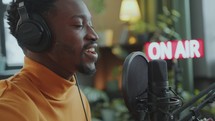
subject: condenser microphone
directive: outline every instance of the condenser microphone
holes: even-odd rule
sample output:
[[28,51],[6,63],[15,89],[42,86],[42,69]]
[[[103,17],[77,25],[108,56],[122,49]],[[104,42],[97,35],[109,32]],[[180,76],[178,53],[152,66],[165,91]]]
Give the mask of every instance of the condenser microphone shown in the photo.
[[151,103],[147,105],[149,105],[150,115],[150,120],[153,121],[169,121],[171,120],[171,116],[169,115],[176,107],[180,106],[181,102],[176,95],[176,97],[174,97],[173,89],[172,91],[170,87],[169,86],[168,79],[168,75],[167,64],[165,60],[153,60],[149,62],[149,90],[148,94],[149,100],[147,101]]
[[165,61],[163,60],[153,60],[149,62],[149,93],[150,91],[149,98],[149,102],[151,102],[152,103],[151,110],[152,111],[150,115],[151,120],[154,121],[168,121],[168,116],[164,113],[169,111],[169,109],[167,103],[171,100],[167,97],[170,97],[170,92],[168,89],[169,85],[168,84],[167,77],[168,79],[167,70],[167,65]]
[[162,60],[153,60],[149,62],[144,53],[139,51],[135,52],[133,52],[127,56],[125,60],[123,65],[122,82],[122,92],[124,100],[125,103],[127,107],[133,118],[137,121],[168,121],[169,117],[171,116],[167,115],[175,108],[180,104],[180,100],[176,97],[173,96],[171,92],[174,92],[169,88],[168,81],[167,66],[166,61]]

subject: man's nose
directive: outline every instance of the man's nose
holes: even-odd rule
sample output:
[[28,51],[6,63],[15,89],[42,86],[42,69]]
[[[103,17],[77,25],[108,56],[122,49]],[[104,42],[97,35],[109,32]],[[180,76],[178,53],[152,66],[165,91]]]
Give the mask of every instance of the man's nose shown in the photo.
[[93,27],[88,27],[87,31],[87,35],[88,39],[95,40],[95,41],[99,39],[99,37],[97,33],[96,32]]

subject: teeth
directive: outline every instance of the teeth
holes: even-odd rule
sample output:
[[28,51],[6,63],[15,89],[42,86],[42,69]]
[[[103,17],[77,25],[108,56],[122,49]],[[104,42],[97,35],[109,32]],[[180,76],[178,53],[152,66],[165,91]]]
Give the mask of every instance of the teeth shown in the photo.
[[86,50],[89,52],[94,52],[95,50],[95,48],[90,48]]

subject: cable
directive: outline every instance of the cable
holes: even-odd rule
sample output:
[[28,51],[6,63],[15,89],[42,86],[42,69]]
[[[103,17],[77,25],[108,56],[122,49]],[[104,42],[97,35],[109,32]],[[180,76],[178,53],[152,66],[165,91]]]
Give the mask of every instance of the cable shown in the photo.
[[88,119],[85,107],[83,101],[83,99],[81,95],[79,84],[78,79],[76,74],[74,74],[74,75],[76,82],[76,83],[80,97],[83,109],[85,115],[86,121],[88,121]]

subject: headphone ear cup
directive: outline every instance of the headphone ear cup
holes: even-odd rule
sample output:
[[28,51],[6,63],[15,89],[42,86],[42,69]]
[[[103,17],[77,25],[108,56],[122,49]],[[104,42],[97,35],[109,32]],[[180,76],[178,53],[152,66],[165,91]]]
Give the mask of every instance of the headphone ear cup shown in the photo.
[[17,27],[16,31],[16,35],[19,45],[25,47],[30,50],[34,52],[42,52],[50,48],[51,44],[52,44],[51,39],[51,33],[48,26],[45,21],[40,15],[34,14],[30,18],[24,21],[19,21]]

